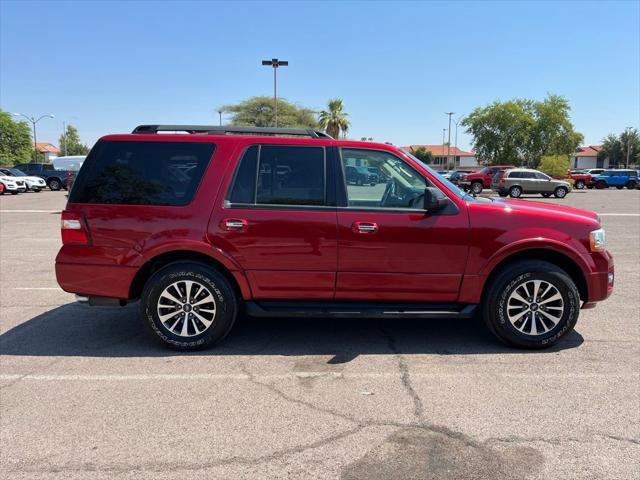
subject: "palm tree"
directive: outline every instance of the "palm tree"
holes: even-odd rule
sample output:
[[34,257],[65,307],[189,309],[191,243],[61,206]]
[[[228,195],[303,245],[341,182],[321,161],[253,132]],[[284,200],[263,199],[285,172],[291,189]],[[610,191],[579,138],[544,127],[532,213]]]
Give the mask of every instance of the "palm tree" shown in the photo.
[[330,100],[328,103],[328,111],[323,110],[319,114],[319,122],[320,128],[324,129],[326,133],[335,138],[339,138],[340,134],[345,137],[350,125],[349,121],[347,120],[348,114],[344,111],[343,100],[336,98]]

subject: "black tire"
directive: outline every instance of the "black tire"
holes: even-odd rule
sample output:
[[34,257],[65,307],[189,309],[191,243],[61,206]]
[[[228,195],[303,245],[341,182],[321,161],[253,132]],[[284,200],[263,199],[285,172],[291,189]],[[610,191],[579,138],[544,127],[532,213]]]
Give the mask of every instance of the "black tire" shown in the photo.
[[483,189],[483,185],[482,182],[476,181],[470,185],[470,190],[476,195],[481,193]]
[[554,196],[557,198],[565,198],[568,193],[568,189],[565,187],[557,187],[554,192]]
[[499,191],[499,196],[502,197],[506,197],[509,195],[506,193],[500,193]]
[[580,190],[585,188],[586,185],[584,181],[582,180],[577,180],[575,183],[575,188]]
[[633,181],[629,181],[626,186],[627,188],[632,190],[637,188],[637,182]]
[[509,190],[509,196],[512,198],[519,198],[522,194],[523,192],[521,187],[519,186],[512,186]]
[[[157,271],[149,278],[144,287],[141,299],[141,311],[144,322],[158,341],[167,347],[175,350],[186,351],[203,349],[221,341],[228,335],[236,320],[239,308],[237,295],[228,280],[218,272],[203,264],[195,262],[177,262],[168,265]],[[168,326],[162,323],[158,313],[160,297],[164,290],[179,281],[193,281],[199,284],[204,295],[210,294],[215,301],[214,306],[215,311],[211,324],[200,333],[193,332],[192,336],[182,336],[171,331]],[[178,325],[183,327],[186,317],[193,307],[186,306],[190,310],[177,309],[184,318]],[[163,301],[176,305],[165,297]],[[189,326],[193,328],[193,322],[199,323],[195,318]],[[166,322],[173,321],[178,317],[172,317]],[[199,322],[201,328],[205,325]]]
[[30,190],[34,191],[32,192],[38,193],[42,190],[39,188],[34,188]]
[[617,188],[616,189],[620,190],[624,188],[624,186],[620,185],[615,187]]
[[[580,307],[580,300],[577,288],[573,281],[567,273],[555,265],[545,261],[535,260],[524,260],[507,265],[491,279],[491,283],[485,291],[483,302],[483,318],[489,330],[501,341],[511,346],[530,349],[542,349],[552,346],[573,330],[578,319]],[[510,320],[507,315],[507,306],[509,297],[524,283],[531,280],[541,280],[554,286],[562,298],[563,311],[557,324],[543,334],[533,335],[522,332]],[[541,320],[524,319],[522,328],[532,330],[531,324],[526,322],[535,322],[540,325]]]
[[59,179],[55,178],[50,178],[47,182],[49,188],[53,191],[58,191],[61,189],[62,185],[61,181]]
[[608,184],[604,181],[598,181],[597,183],[596,181],[595,188],[598,189],[603,189],[608,188]]
[[15,192],[9,192],[13,195],[16,195],[20,192],[17,191],[13,191]]
[[541,195],[546,198],[552,197],[551,196],[552,194],[547,192],[546,193],[542,193]]

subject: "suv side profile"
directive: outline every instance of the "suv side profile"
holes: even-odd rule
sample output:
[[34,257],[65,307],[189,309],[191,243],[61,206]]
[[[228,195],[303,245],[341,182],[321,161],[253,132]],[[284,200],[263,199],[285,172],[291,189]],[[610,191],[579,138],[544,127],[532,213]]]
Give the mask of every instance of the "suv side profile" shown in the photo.
[[[138,126],[133,133],[101,137],[91,151],[77,177],[61,217],[62,246],[56,258],[56,276],[61,287],[89,305],[120,305],[139,299],[142,318],[154,337],[170,348],[188,350],[206,347],[224,339],[241,313],[262,317],[288,317],[468,318],[480,314],[491,331],[506,344],[526,348],[544,348],[557,342],[574,328],[581,308],[590,308],[611,294],[614,282],[613,257],[605,250],[605,234],[595,213],[571,208],[502,199],[475,198],[464,193],[415,157],[393,145],[332,139],[323,133],[305,130],[165,125]],[[346,168],[355,165],[377,168],[385,183],[355,186],[346,181]]]
[[553,195],[557,198],[564,198],[572,189],[571,184],[565,181],[556,180],[541,172],[531,169],[518,168],[496,173],[492,183],[492,189],[503,197],[508,195],[513,198],[518,198],[523,194],[542,194],[543,197],[549,197]]
[[611,187],[615,187],[618,189],[622,189],[626,187],[631,190],[635,189],[638,184],[638,176],[637,171],[633,170],[617,169],[612,169],[610,170],[606,170],[600,174],[593,177],[593,183],[596,189],[603,189]]

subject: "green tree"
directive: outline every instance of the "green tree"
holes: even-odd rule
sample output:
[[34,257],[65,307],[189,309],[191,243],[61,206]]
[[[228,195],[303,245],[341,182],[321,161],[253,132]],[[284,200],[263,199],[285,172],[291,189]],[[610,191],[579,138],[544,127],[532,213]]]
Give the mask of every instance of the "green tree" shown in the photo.
[[429,151],[423,147],[419,147],[413,152],[413,156],[414,156],[423,162],[427,164],[432,164],[433,162],[433,155],[431,151]]
[[81,143],[78,131],[73,125],[67,125],[66,130],[59,138],[59,146],[60,150],[63,155],[87,155],[90,149],[85,145]]
[[329,101],[327,110],[322,110],[319,114],[319,124],[322,129],[333,138],[339,138],[341,134],[344,138],[350,126],[348,119],[347,120],[348,115],[344,110],[343,100],[336,98]]
[[7,112],[0,110],[0,165],[10,165],[27,162],[31,160],[33,149],[30,128],[26,122],[17,122],[13,120],[11,115]]
[[[245,126],[269,127],[274,125],[273,98],[266,96],[252,97],[237,104],[231,105],[226,105],[218,109],[233,115],[230,122],[232,125]],[[314,111],[308,108],[295,105],[279,97],[278,102],[278,127],[301,128],[309,128],[314,129],[318,127],[317,122],[314,116]]]
[[567,100],[563,97],[549,94],[542,102],[528,99],[515,99],[504,102],[497,101],[487,106],[477,108],[463,120],[462,124],[467,127],[466,131],[474,137],[474,148],[479,158],[486,160],[491,164],[512,164],[519,165],[523,162],[531,167],[536,168],[544,155],[571,155],[583,139],[582,135],[575,131],[569,117],[570,107]]
[[612,167],[622,167],[627,165],[627,147],[629,150],[629,165],[637,164],[640,160],[640,138],[637,129],[628,129],[617,137],[615,134],[610,134],[603,139],[602,148],[598,155],[599,159],[609,159],[609,165]]

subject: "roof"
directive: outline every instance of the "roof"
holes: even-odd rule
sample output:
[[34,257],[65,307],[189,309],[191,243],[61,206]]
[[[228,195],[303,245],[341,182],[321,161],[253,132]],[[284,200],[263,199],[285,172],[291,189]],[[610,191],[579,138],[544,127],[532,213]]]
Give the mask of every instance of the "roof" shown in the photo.
[[464,151],[456,147],[452,146],[448,149],[447,145],[409,145],[411,146],[400,147],[412,153],[414,153],[418,148],[423,148],[431,152],[435,156],[444,156],[451,155],[449,156],[471,157],[475,157],[475,153],[471,152]]
[[586,146],[578,147],[576,153],[575,152],[575,157],[586,157],[597,156],[602,149],[602,145],[594,145],[590,146]]
[[60,149],[49,143],[42,143],[38,142],[37,144],[36,142],[36,147],[39,152],[46,153],[60,153]]

